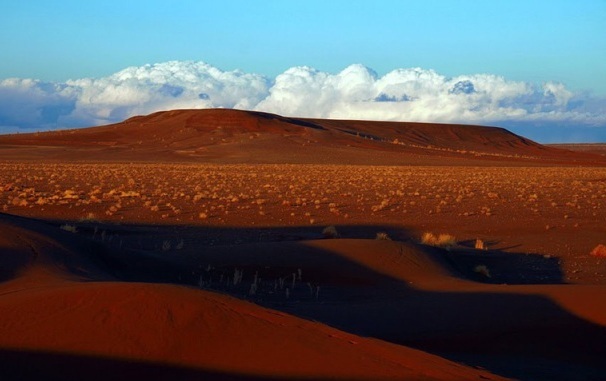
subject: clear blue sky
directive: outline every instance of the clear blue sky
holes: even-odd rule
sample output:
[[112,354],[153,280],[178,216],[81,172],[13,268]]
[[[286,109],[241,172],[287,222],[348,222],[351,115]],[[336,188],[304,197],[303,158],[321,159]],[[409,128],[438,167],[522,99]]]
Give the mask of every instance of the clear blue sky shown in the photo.
[[462,74],[487,73],[504,76],[508,79],[533,82],[560,81],[573,90],[590,90],[599,95],[606,95],[606,0],[531,1],[504,0],[476,1],[371,1],[341,0],[273,1],[125,0],[83,1],[3,0],[0,4],[0,41],[3,57],[0,61],[0,78],[15,77],[59,81],[75,78],[105,76],[130,66],[174,60],[201,60],[225,70],[239,69],[272,77],[293,66],[308,65],[324,71],[336,72],[353,63],[361,63],[383,74],[396,68],[421,67],[451,76]]

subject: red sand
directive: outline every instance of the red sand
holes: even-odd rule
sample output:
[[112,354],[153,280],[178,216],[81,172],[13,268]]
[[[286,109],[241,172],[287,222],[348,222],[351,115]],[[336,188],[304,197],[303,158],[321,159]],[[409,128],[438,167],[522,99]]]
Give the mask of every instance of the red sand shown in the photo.
[[[148,363],[192,370],[192,376],[253,377],[357,379],[409,379],[432,380],[487,379],[500,379],[485,372],[465,367],[416,350],[372,339],[364,338],[216,293],[172,284],[128,283],[112,280],[102,263],[103,254],[96,258],[87,249],[85,240],[74,240],[72,234],[42,226],[33,221],[12,218],[4,215],[0,224],[3,233],[1,261],[5,279],[0,288],[1,337],[0,363],[3,375],[60,378],[64,376],[101,379],[98,375],[79,368],[78,360],[80,356],[107,361],[137,361],[142,372]],[[30,362],[24,369],[10,367],[17,353],[21,353],[25,361],[29,352],[55,354],[73,358],[63,364],[77,369],[46,368]],[[109,379],[126,379],[122,375],[113,373],[110,366],[104,373]],[[1,360],[8,352],[11,362]]]
[[[606,175],[603,156],[545,147],[501,129],[472,126],[300,119],[233,110],[181,110],[133,118],[116,125],[69,131],[0,136],[0,204],[6,213],[0,219],[0,379],[126,379],[361,379],[448,380],[500,379],[599,380],[606,372],[603,359],[606,354],[606,262],[589,254],[596,245],[606,243],[603,224]],[[448,250],[417,244],[423,231],[456,234]],[[322,228],[336,224],[340,239],[322,239]],[[482,238],[487,250],[474,250],[475,238]],[[373,239],[382,230],[395,241]]]

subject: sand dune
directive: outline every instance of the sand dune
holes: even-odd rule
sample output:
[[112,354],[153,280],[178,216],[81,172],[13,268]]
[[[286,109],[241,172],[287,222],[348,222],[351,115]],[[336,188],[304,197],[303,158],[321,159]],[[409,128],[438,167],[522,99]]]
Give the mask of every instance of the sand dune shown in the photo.
[[[60,357],[70,367],[82,356],[91,361],[125,362],[145,371],[160,365],[186,374],[242,378],[249,377],[367,379],[495,379],[499,378],[408,347],[417,347],[453,360],[466,361],[471,357],[491,356],[491,368],[513,378],[544,368],[538,375],[553,374],[552,379],[566,379],[572,373],[591,379],[605,370],[599,365],[605,353],[606,317],[605,285],[499,285],[474,282],[459,272],[445,251],[411,243],[357,239],[310,240],[195,247],[168,253],[110,250],[101,243],[33,220],[1,215],[3,237],[2,248],[3,282],[0,286],[0,310],[3,316],[1,346],[9,358],[25,363],[31,352]],[[42,360],[39,366],[18,368],[24,374],[53,374],[60,378],[62,370],[49,370]],[[74,378],[82,376],[84,369],[72,370]],[[235,285],[233,274],[241,270],[240,281]]]
[[[113,278],[104,248],[42,223],[2,215],[0,225],[3,238],[1,255],[4,282],[0,284],[1,338],[0,364],[4,380],[13,377],[42,377],[52,379],[126,379],[141,372],[153,379],[161,379],[172,370],[186,379],[205,377],[228,379],[302,378],[325,379],[409,379],[429,380],[500,379],[485,372],[468,368],[416,350],[372,339],[364,338],[207,290],[168,284],[126,282]],[[95,375],[79,363],[83,358],[83,364],[107,363],[108,368]],[[112,364],[128,369],[126,374],[113,374]],[[61,367],[51,367],[47,362],[58,361]],[[149,373],[155,366],[162,370],[157,374]],[[28,361],[38,356],[40,361]]]
[[[212,269],[205,277],[215,275],[215,283],[221,272],[228,274],[235,268],[245,269],[247,283],[242,290],[225,289],[218,283],[214,287],[244,296],[255,275],[267,281],[260,281],[254,299],[259,303],[297,315],[324,322],[347,331],[400,344],[410,345],[457,359],[474,354],[517,359],[520,363],[503,362],[498,369],[513,377],[531,376],[534,371],[525,367],[524,360],[553,369],[549,379],[568,379],[573,372],[580,377],[594,377],[605,371],[599,364],[606,351],[602,344],[606,338],[606,302],[603,298],[606,285],[510,285],[478,283],[464,277],[449,258],[454,254],[409,243],[371,240],[338,239],[334,240],[306,241],[302,243],[272,243],[261,245],[225,246],[186,256],[186,268],[211,265]],[[289,282],[301,271],[301,285],[291,287],[291,298],[298,289],[297,303],[288,303],[279,289],[272,287],[273,280],[282,276]],[[314,287],[320,287],[321,299],[309,294],[309,283]],[[535,377],[546,377],[545,372]]]

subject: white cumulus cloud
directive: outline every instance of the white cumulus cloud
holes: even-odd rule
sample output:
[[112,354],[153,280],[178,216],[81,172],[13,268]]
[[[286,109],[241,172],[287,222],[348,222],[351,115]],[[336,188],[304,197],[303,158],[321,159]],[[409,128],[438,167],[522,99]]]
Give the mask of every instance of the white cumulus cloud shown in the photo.
[[172,61],[166,63],[127,68],[108,77],[97,79],[84,79],[66,82],[68,86],[78,89],[79,95],[73,116],[79,120],[90,120],[93,125],[118,121],[134,115],[147,114],[158,110],[192,108],[210,108],[215,107],[248,109],[254,107],[267,93],[270,81],[263,76],[236,71],[226,72],[201,62],[182,62]]
[[224,71],[203,62],[173,61],[128,68],[107,77],[71,80],[64,83],[54,83],[28,79],[5,79],[0,81],[0,132],[17,129],[48,129],[70,127],[82,127],[117,122],[132,116],[170,109],[222,107],[266,111],[288,116],[403,121],[449,122],[497,125],[510,124],[570,125],[583,127],[606,126],[606,100],[583,93],[574,93],[560,83],[536,84],[509,80],[492,74],[476,74],[447,77],[432,70],[417,68],[396,69],[382,76],[360,64],[351,65],[338,73],[323,72],[307,66],[293,67],[274,78],[238,71]]

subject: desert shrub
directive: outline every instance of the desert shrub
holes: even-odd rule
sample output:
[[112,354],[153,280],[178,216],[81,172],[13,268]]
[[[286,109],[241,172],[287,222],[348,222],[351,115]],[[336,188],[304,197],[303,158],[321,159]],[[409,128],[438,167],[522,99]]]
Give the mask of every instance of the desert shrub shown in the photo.
[[337,238],[340,236],[339,235],[335,227],[336,226],[330,225],[332,226],[328,226],[323,229],[322,233],[325,238]]
[[484,265],[478,265],[474,267],[473,271],[488,278],[492,277],[491,276],[488,268]]
[[65,224],[60,226],[60,229],[73,233],[76,233],[77,231],[77,229],[75,225],[74,225]]
[[376,235],[376,240],[382,240],[391,241],[391,239],[387,233],[385,232],[378,232]]
[[434,234],[429,232],[424,232],[421,238],[421,242],[422,244],[431,245],[433,246],[437,240],[437,238]]
[[88,221],[97,221],[96,215],[92,212],[88,212],[87,215],[81,218],[81,221],[85,222]]
[[449,234],[441,234],[437,235],[437,236],[430,232],[427,232],[422,235],[421,239],[421,243],[427,245],[439,247],[443,247],[447,248],[456,245],[456,238]]
[[475,249],[480,250],[488,250],[488,246],[487,245],[484,241],[480,239],[476,239],[475,244]]

